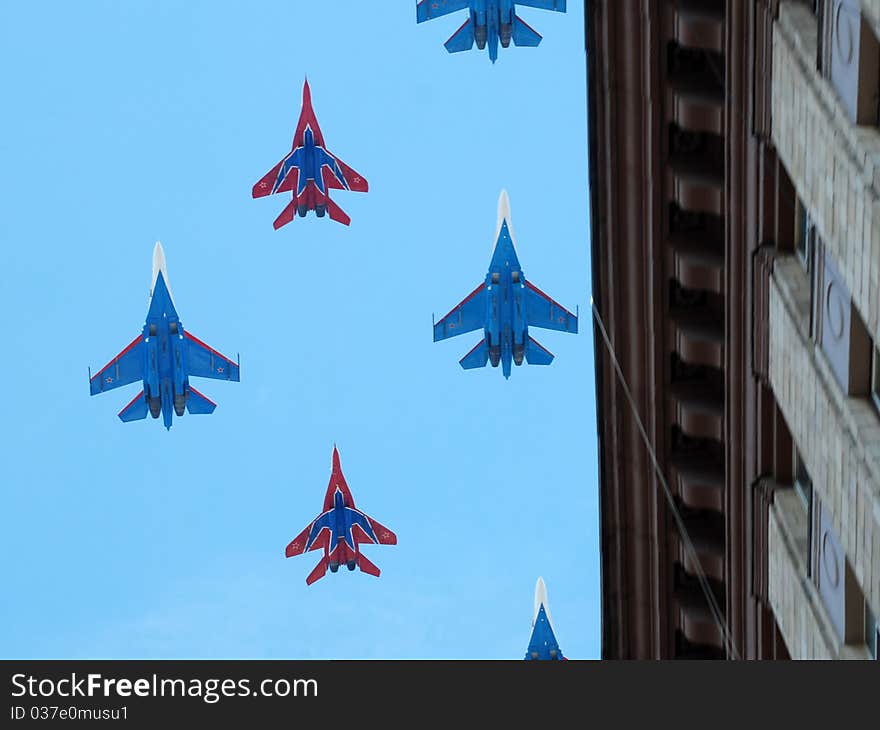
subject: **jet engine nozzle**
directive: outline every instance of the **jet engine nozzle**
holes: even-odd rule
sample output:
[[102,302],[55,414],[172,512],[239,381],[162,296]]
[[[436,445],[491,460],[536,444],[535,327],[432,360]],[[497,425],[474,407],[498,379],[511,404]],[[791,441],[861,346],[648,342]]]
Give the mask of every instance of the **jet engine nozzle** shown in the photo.
[[500,30],[499,34],[500,38],[500,42],[503,48],[507,48],[509,47],[512,35],[512,24],[508,23],[500,23]]
[[478,49],[482,50],[486,47],[488,31],[487,33],[487,25],[477,25],[475,28],[475,39]]

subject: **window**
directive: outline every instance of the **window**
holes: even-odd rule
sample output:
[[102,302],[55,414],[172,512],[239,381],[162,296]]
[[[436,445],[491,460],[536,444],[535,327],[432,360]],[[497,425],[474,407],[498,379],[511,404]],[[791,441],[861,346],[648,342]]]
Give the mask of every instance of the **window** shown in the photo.
[[871,378],[871,396],[876,407],[880,410],[880,351],[876,346],[872,346],[872,353]]
[[880,644],[880,628],[875,617],[866,601],[864,610],[865,616],[865,642],[867,646],[869,654],[873,660],[878,660],[878,644]]
[[795,448],[794,455],[794,475],[795,473],[794,485],[804,505],[805,509],[808,509],[812,501],[812,481],[805,464],[800,456],[799,451]]
[[802,265],[809,274],[812,270],[813,251],[815,242],[815,226],[810,216],[808,211],[799,198],[796,200],[795,243],[795,250]]
[[[800,455],[796,447],[793,451],[794,463],[793,467],[794,479],[794,487],[802,502],[807,515],[807,525],[812,525],[812,515],[813,495],[812,480]],[[807,574],[809,577],[812,573],[812,529],[807,529]]]

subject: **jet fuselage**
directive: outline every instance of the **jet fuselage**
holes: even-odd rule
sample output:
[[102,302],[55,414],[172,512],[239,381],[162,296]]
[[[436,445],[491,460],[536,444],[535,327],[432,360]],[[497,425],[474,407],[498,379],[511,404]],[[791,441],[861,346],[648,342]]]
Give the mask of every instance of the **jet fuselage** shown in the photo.
[[497,242],[485,281],[487,294],[486,301],[487,313],[484,333],[492,366],[497,367],[500,361],[505,378],[510,376],[512,360],[518,365],[522,364],[528,332],[524,311],[524,297],[525,281],[506,221],[503,221]]
[[274,187],[273,192],[277,191],[294,168],[298,174],[295,195],[297,199],[297,214],[303,218],[309,210],[315,209],[317,217],[323,217],[327,209],[326,196],[327,192],[323,174],[323,167],[327,165],[345,187],[346,181],[334,158],[321,146],[315,143],[315,135],[308,125],[303,133],[303,145],[295,149],[285,158]]
[[172,412],[182,417],[185,407],[188,382],[185,360],[184,332],[163,275],[160,271],[156,281],[143,333],[147,362],[145,371],[144,392],[151,415],[156,419],[162,413],[164,425],[170,429],[172,421]]

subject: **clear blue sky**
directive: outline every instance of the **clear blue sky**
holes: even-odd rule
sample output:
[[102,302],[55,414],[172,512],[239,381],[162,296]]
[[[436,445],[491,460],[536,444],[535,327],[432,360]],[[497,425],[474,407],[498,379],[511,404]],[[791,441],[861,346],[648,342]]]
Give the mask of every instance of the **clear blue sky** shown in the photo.
[[[357,3],[344,0],[258,2],[39,2],[5,3],[0,16],[0,63],[5,70],[0,120],[3,365],[0,657],[522,658],[528,642],[535,580],[544,575],[560,647],[572,658],[598,658],[600,629],[595,402],[591,327],[583,6],[571,0],[567,15],[522,8],[521,16],[545,37],[539,49],[501,49],[494,67],[484,51],[449,55],[441,45],[465,18],[454,16],[416,25],[414,1]],[[219,405],[213,415],[179,417],[169,433],[153,419],[123,425],[116,417],[138,386],[89,397],[87,367],[100,368],[139,332],[147,312],[152,248],[161,239],[177,307],[186,329],[227,355],[241,354],[241,382],[193,381]],[[508,189],[518,250],[525,276],[568,308],[580,307],[580,335],[535,330],[532,334],[557,356],[551,367],[517,367],[507,382],[496,368],[463,372],[457,362],[479,339],[478,332],[433,344],[430,315],[442,316],[486,276],[501,187]],[[369,194],[338,192],[333,197],[353,218],[350,228],[311,215],[275,232],[272,223],[288,196],[252,200],[250,187],[290,149],[306,73],[328,148],[369,179]],[[399,545],[365,547],[382,578],[343,571],[306,587],[317,553],[285,560],[284,547],[321,510],[334,440],[358,506],[397,532]]]

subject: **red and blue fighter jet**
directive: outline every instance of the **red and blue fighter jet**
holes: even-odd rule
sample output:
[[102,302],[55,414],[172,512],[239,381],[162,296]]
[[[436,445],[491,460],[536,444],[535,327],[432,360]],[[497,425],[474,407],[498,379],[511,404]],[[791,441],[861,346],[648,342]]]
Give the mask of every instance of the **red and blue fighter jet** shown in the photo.
[[341,189],[363,192],[368,192],[368,183],[363,177],[326,149],[323,136],[312,108],[309,83],[306,79],[303,90],[303,106],[294,137],[291,151],[253,187],[252,196],[256,198],[276,193],[292,192],[293,199],[273,223],[276,230],[293,220],[295,213],[304,218],[309,210],[314,210],[319,218],[329,213],[330,218],[345,225],[350,225],[350,218],[329,196],[329,189]]
[[511,40],[518,46],[538,46],[543,37],[515,14],[515,5],[519,5],[566,13],[566,0],[420,0],[416,5],[418,23],[465,9],[469,9],[469,17],[445,43],[446,50],[451,53],[470,50],[475,41],[479,50],[488,49],[490,59],[493,63],[497,60],[499,40],[502,47],[509,47]]
[[578,317],[552,299],[525,278],[520,266],[514,244],[507,192],[502,191],[499,201],[495,248],[486,278],[470,294],[442,319],[434,323],[433,334],[435,342],[482,328],[485,336],[460,362],[463,369],[484,367],[489,361],[494,368],[501,364],[505,378],[509,378],[511,371],[511,361],[519,367],[525,359],[529,364],[549,365],[555,357],[528,334],[528,326],[577,333]]
[[525,658],[527,660],[561,660],[565,659],[561,652],[552,627],[548,604],[546,587],[543,580],[540,576],[536,584],[535,597],[535,606],[532,624],[533,629]]
[[185,410],[192,414],[211,414],[217,405],[189,383],[190,376],[218,379],[238,382],[240,378],[239,365],[210,347],[184,329],[173,303],[161,244],[157,241],[153,256],[153,271],[150,305],[143,331],[102,369],[90,377],[90,394],[94,395],[139,381],[143,382],[143,389],[117,414],[123,422],[144,419],[148,411],[154,419],[161,414],[167,430],[172,426],[172,413],[182,417]]
[[334,445],[332,457],[332,472],[324,501],[323,512],[297,536],[286,548],[286,558],[323,548],[324,555],[306,579],[306,583],[310,585],[325,575],[328,567],[331,572],[337,572],[342,563],[351,571],[357,567],[364,572],[378,577],[381,571],[360,552],[360,544],[397,544],[397,537],[393,532],[356,508],[352,495],[342,473],[338,451]]

